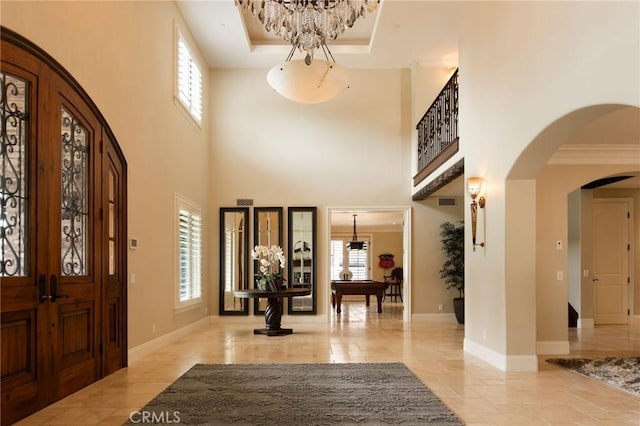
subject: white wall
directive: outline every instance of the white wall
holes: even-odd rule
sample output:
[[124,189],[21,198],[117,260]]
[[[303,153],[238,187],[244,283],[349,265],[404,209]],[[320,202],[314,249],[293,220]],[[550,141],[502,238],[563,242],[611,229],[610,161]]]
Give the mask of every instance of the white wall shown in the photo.
[[[487,248],[474,254],[468,247],[466,276],[474,278],[467,285],[467,304],[465,334],[469,349],[498,367],[508,369],[536,369],[536,347],[529,338],[520,338],[523,321],[535,330],[536,314],[531,299],[540,307],[547,293],[536,290],[536,256],[546,258],[554,268],[566,264],[566,258],[561,260],[553,245],[536,248],[535,232],[522,235],[522,227],[536,224],[535,213],[536,185],[526,184],[527,180],[535,180],[538,170],[569,134],[590,120],[588,116],[570,117],[568,123],[553,134],[542,134],[544,129],[573,111],[592,105],[609,104],[640,105],[638,3],[500,2],[496,3],[473,3],[467,8],[468,16],[460,38],[460,122],[461,150],[464,156],[466,176],[484,176],[487,189]],[[566,326],[563,331],[543,329],[544,338],[566,338]],[[516,263],[507,263],[515,252],[524,254]],[[526,208],[512,200],[530,200]],[[566,294],[560,294],[564,303],[563,312],[566,321]],[[518,180],[508,187],[506,178]],[[510,319],[512,314],[518,318],[514,326]],[[566,209],[566,193],[561,207]],[[517,161],[523,151],[522,164]],[[566,226],[566,210],[562,218]]]
[[[129,342],[130,348],[198,320],[205,315],[206,303],[196,309],[180,313],[174,312],[175,253],[174,226],[174,192],[178,192],[203,207],[205,238],[204,253],[208,252],[209,230],[216,225],[208,210],[208,190],[209,174],[208,115],[202,129],[197,129],[174,103],[173,94],[174,58],[174,23],[181,25],[186,37],[190,37],[173,2],[12,2],[2,1],[2,24],[34,42],[56,59],[79,81],[105,117],[125,155],[128,165],[128,221],[129,235],[138,239],[138,250],[129,252],[129,271],[136,273],[136,283],[128,286]],[[203,269],[203,282],[207,288],[210,277],[206,262]],[[205,69],[205,99],[208,93]]]

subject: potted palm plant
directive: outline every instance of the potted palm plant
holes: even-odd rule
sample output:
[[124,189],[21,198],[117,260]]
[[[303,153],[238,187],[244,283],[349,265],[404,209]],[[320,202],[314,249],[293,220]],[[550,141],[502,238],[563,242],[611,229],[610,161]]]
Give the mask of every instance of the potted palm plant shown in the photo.
[[441,229],[440,233],[443,253],[446,256],[439,274],[444,281],[447,289],[455,288],[459,292],[459,296],[453,299],[454,311],[457,320],[459,324],[464,324],[464,225],[462,221],[457,226],[450,222],[441,223]]

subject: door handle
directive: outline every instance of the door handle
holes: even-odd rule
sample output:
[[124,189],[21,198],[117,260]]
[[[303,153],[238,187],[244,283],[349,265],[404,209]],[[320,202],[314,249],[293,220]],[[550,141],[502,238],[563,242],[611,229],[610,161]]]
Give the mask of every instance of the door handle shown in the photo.
[[62,298],[67,298],[70,296],[66,294],[58,294],[57,289],[57,276],[53,273],[50,278],[51,295],[49,297],[52,302],[55,302],[57,299]]
[[48,298],[49,300],[49,295],[46,294],[46,276],[43,274],[39,275],[38,284],[39,299],[40,303],[44,303]]

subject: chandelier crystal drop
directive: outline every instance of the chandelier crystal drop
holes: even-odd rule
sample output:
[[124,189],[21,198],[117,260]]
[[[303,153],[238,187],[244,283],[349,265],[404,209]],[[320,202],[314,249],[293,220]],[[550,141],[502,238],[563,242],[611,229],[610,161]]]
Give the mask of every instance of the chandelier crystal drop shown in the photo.
[[357,19],[376,10],[380,0],[236,0],[236,4],[243,10],[254,15],[268,31],[297,47],[302,52],[306,52],[307,56],[313,57],[313,52],[318,49],[329,40],[334,40],[348,28],[352,27]]

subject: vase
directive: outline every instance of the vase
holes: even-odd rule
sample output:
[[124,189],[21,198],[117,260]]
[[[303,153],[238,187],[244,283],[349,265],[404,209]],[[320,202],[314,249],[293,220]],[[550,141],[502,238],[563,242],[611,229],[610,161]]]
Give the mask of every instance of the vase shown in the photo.
[[263,277],[256,280],[256,288],[262,291],[278,291],[282,289],[283,279],[275,279],[271,277]]

